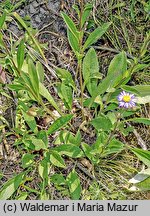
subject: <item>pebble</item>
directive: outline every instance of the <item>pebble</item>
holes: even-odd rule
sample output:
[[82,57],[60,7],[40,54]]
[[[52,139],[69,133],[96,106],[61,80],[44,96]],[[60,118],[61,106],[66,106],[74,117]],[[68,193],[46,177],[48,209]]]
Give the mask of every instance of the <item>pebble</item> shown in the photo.
[[37,1],[33,1],[32,5],[33,5],[34,8],[38,7],[39,3]]
[[31,3],[30,8],[29,10],[31,14],[35,14],[36,13],[36,9],[34,8],[32,4]]
[[38,24],[39,22],[40,24],[41,20],[39,16],[38,14],[35,18],[35,20]]
[[40,13],[43,15],[47,12],[41,7],[40,9]]

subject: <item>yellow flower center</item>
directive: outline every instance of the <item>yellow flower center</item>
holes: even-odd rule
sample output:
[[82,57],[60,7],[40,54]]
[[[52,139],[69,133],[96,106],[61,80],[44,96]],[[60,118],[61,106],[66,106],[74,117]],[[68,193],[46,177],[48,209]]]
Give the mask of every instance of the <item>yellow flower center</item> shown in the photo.
[[125,102],[129,102],[131,99],[129,95],[125,95],[124,97],[123,95],[123,101]]

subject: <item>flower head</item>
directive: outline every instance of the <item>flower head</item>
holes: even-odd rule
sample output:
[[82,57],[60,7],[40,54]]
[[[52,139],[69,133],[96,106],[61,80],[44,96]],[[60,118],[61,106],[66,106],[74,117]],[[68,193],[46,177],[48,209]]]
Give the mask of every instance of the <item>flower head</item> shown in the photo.
[[119,103],[119,107],[130,108],[136,107],[135,106],[136,99],[134,94],[131,94],[124,91],[123,91],[118,95],[117,99],[118,98]]

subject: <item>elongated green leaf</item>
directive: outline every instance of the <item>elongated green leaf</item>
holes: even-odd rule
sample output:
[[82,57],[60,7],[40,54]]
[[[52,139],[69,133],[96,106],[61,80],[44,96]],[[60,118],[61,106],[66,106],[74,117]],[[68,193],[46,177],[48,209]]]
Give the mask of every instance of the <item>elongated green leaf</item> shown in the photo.
[[48,138],[47,134],[45,130],[40,130],[37,134],[37,138],[42,140],[45,144],[46,147],[48,147]]
[[146,118],[135,118],[131,119],[127,119],[126,121],[132,121],[138,123],[142,123],[148,125],[150,125],[150,119]]
[[143,163],[149,167],[150,167],[150,151],[136,148],[133,149],[133,147],[131,150]]
[[21,41],[18,47],[17,54],[17,59],[18,69],[21,70],[24,60],[25,52],[24,40],[21,40]]
[[134,94],[138,95],[140,93],[133,87],[135,86],[122,85],[121,88],[126,91],[129,92],[133,93]]
[[25,86],[24,86],[21,84],[9,84],[7,85],[9,89],[16,91],[23,90],[25,90]]
[[62,81],[63,82],[67,85],[73,87],[71,88],[75,88],[75,83],[70,72],[64,69],[58,68],[56,68],[56,71],[57,75]]
[[34,64],[30,58],[28,61],[28,72],[32,85],[34,91],[38,96],[39,92],[39,81],[36,69]]
[[0,18],[0,30],[2,28],[6,18],[6,12],[4,12],[2,16]]
[[57,147],[54,148],[54,150],[58,152],[62,155],[64,155],[74,158],[79,158],[84,156],[84,153],[83,152],[79,147],[72,144],[64,144],[62,145],[61,145]]
[[77,145],[75,146],[80,146],[81,142],[81,133],[79,129],[75,136],[75,140],[74,138],[73,144]]
[[72,118],[73,116],[73,114],[68,114],[66,115],[61,117],[56,120],[49,128],[47,132],[48,135],[53,133],[65,126]]
[[32,137],[31,138],[32,144],[33,144],[36,151],[39,151],[41,149],[47,149],[47,144],[43,142],[43,140]]
[[132,86],[132,88],[134,88],[137,92],[138,90],[138,92],[141,97],[148,96],[149,96],[150,92],[150,85],[135,85],[137,86]]
[[97,87],[98,79],[94,78],[98,73],[99,75],[99,65],[97,56],[95,51],[94,48],[91,48],[87,53],[83,61],[83,76],[85,84],[86,85],[88,90],[91,95],[92,95],[95,90]]
[[139,191],[137,192],[142,191],[150,191],[150,177],[147,178],[140,182],[135,184],[130,188],[128,189],[131,191]]
[[48,176],[50,168],[50,161],[49,163],[45,157],[39,164],[38,169],[40,175],[43,180],[48,179]]
[[77,53],[75,52],[79,52],[80,49],[79,42],[72,32],[68,29],[67,30],[67,35],[69,43],[71,47],[75,54]]
[[92,147],[89,145],[85,143],[82,143],[82,147],[84,152],[86,156],[87,157],[91,160],[89,161],[92,161],[92,163],[97,164],[99,160],[100,159],[96,158],[96,154],[95,151],[93,151]]
[[81,189],[80,180],[76,172],[75,171],[74,169],[67,177],[67,182],[69,189],[71,197],[73,200],[78,200],[80,197],[81,193]]
[[130,178],[129,183],[131,183],[135,184],[140,182],[144,180],[149,177],[150,177],[150,168],[146,168],[148,169],[143,170],[137,174],[131,179]]
[[136,97],[137,100],[136,103],[141,104],[143,104],[150,103],[150,95],[146,95],[148,96],[140,97]]
[[35,156],[28,153],[26,155],[25,153],[22,157],[22,167],[25,168],[29,167],[34,161],[35,160],[33,160]]
[[16,200],[26,200],[26,199],[28,196],[29,195],[28,192],[21,192],[21,193],[17,198],[16,196]]
[[73,97],[73,92],[71,87],[67,85],[63,82],[61,84],[60,90],[61,88],[61,93],[66,104],[67,104],[67,109],[68,107],[71,111],[72,107]]
[[57,104],[49,92],[46,88],[42,83],[39,83],[39,91],[40,95],[46,98],[49,102],[59,113],[60,114],[61,114],[61,110],[59,108]]
[[109,144],[102,154],[102,157],[106,157],[104,156],[111,154],[118,153],[124,149],[124,144],[118,140],[116,139],[112,139],[114,140],[111,140]]
[[43,59],[44,59],[45,63],[47,63],[47,59],[46,59],[44,54],[40,46],[40,45],[36,39],[32,34],[30,30],[27,26],[23,19],[22,19],[20,15],[15,12],[13,12],[13,15],[16,19],[22,26],[27,32],[30,37],[37,48]]
[[79,44],[79,33],[76,27],[76,26],[69,16],[63,12],[61,12],[61,14],[67,26],[70,31],[74,36],[74,38],[75,36]]
[[21,76],[18,81],[23,85],[24,85],[24,89],[26,89],[30,92],[34,91],[33,90],[33,88],[31,80],[28,74],[22,71],[21,74]]
[[25,173],[22,173],[20,174],[6,182],[0,191],[0,200],[6,200],[12,196],[13,194],[18,188],[22,181],[24,174]]
[[28,114],[23,111],[22,112],[23,116],[26,122],[30,128],[34,133],[37,133],[38,131],[37,125],[34,117],[33,116],[29,116]]
[[[100,82],[97,88],[94,92],[92,96],[90,105],[88,106],[91,106],[97,96],[103,94],[113,88],[118,87],[121,85],[123,79],[125,78],[126,74],[126,67],[127,67],[125,54],[126,53],[122,52],[121,53],[114,57],[110,64],[109,71],[108,75]],[[119,63],[119,68],[118,66]]]
[[119,72],[120,76],[121,74],[123,78],[123,73],[126,72],[127,68],[127,60],[126,55],[124,51],[120,52],[119,54],[115,55],[115,56],[111,62],[108,69],[108,74],[107,72],[108,76],[110,74],[116,74],[114,73]]
[[44,79],[44,69],[41,63],[38,61],[36,64],[36,68],[38,76],[39,81],[42,83],[43,83]]
[[87,3],[84,8],[84,9],[81,21],[81,25],[83,28],[83,26],[87,20],[88,16],[89,17],[92,7],[93,7],[92,4],[88,3]]
[[55,151],[53,151],[50,155],[50,162],[54,165],[58,167],[65,168],[66,167],[65,163],[63,159],[59,153]]
[[98,38],[99,40],[101,36],[106,32],[109,27],[111,23],[106,23],[96,29],[90,34],[85,43],[83,47],[83,51],[84,50],[86,49],[94,43],[97,42]]

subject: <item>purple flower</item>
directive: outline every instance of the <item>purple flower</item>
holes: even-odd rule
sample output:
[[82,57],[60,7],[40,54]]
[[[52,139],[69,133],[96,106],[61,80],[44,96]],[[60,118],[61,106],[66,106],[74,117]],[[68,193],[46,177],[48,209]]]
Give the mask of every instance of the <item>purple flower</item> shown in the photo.
[[136,103],[135,105],[136,99],[134,94],[132,94],[128,93],[124,91],[123,91],[118,95],[117,99],[118,98],[119,103],[119,107],[130,108],[131,108],[135,107]]

